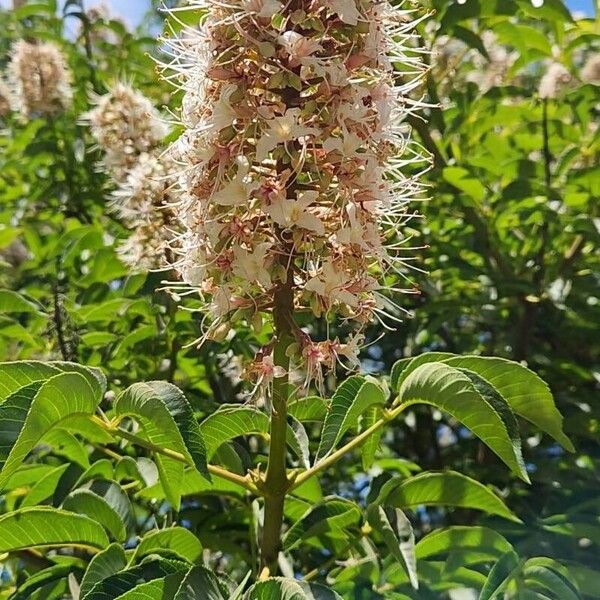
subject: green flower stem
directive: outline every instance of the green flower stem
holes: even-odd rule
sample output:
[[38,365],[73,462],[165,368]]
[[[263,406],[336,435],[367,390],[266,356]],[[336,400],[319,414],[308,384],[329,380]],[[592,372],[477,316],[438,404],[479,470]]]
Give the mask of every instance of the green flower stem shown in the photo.
[[334,464],[346,454],[362,445],[372,435],[403,412],[407,405],[400,404],[391,410],[387,410],[381,419],[377,421],[370,427],[355,437],[345,445],[309,469],[299,474],[292,483],[290,490],[297,488],[318,473],[328,468]]
[[[113,425],[98,417],[94,416],[90,419],[109,434],[129,441],[152,452],[157,453],[183,463],[194,468],[193,462],[184,455],[176,451],[162,447]],[[223,478],[244,488],[255,495],[259,495],[259,490],[249,478],[231,472],[218,466],[209,464],[208,469],[211,474]]]

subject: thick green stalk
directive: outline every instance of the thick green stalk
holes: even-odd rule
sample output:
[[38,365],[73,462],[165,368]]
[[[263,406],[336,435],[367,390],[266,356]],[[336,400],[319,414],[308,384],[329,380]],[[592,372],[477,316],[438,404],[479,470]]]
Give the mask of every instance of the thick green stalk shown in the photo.
[[283,522],[283,511],[285,499],[290,483],[288,479],[286,467],[287,406],[290,394],[289,375],[290,359],[288,355],[288,349],[293,342],[293,288],[292,275],[290,269],[287,282],[279,288],[275,295],[274,312],[274,321],[276,340],[273,357],[275,366],[284,370],[284,376],[274,378],[270,435],[269,455],[264,487],[265,500],[263,534],[261,548],[261,562],[265,573],[274,574],[277,568],[277,560],[281,542],[281,533]]

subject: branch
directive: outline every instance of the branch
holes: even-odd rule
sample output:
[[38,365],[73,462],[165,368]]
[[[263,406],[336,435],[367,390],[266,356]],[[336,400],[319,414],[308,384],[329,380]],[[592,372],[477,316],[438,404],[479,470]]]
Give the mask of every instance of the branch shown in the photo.
[[301,485],[318,473],[330,467],[348,453],[366,442],[369,437],[380,429],[389,422],[393,420],[403,412],[406,406],[401,404],[392,409],[385,411],[383,417],[366,430],[354,438],[344,446],[321,461],[308,470],[301,473],[295,478],[290,489],[293,490]]
[[[193,462],[186,456],[176,451],[162,447],[118,427],[113,426],[97,416],[92,416],[91,420],[109,434],[129,441],[152,452],[157,453],[182,463],[193,468],[194,466]],[[258,488],[251,482],[249,478],[231,472],[221,467],[208,464],[208,471],[212,474],[227,480],[244,488],[255,495],[259,495]]]

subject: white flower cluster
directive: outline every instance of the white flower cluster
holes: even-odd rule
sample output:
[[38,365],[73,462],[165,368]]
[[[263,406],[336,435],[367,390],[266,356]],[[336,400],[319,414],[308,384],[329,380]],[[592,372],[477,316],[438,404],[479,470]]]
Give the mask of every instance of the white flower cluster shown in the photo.
[[560,93],[572,80],[572,76],[565,66],[557,62],[553,62],[548,67],[540,82],[538,92],[541,99],[556,99]]
[[[308,312],[327,321],[357,323],[357,332],[346,345],[336,340],[315,341],[295,326],[298,348],[308,379],[319,379],[323,367],[334,367],[341,357],[355,363],[360,330],[375,318],[397,320],[402,308],[390,299],[396,274],[403,278],[409,250],[402,226],[411,215],[407,203],[422,192],[417,163],[427,166],[404,121],[419,106],[408,98],[426,71],[413,26],[425,16],[411,3],[357,0],[230,0],[191,0],[188,10],[197,10],[199,25],[164,41],[172,59],[165,69],[184,93],[180,119],[185,131],[171,149],[181,168],[175,210],[184,230],[173,242],[179,249],[177,266],[184,283],[175,289],[197,291],[204,300],[210,323],[206,336],[240,318],[253,324],[272,312],[277,291],[284,285],[293,290],[294,313]],[[273,375],[272,360],[267,347],[258,357],[255,373]]]
[[10,113],[11,109],[11,91],[9,87],[4,80],[0,77],[0,118],[5,116]]
[[169,190],[173,163],[161,155],[160,142],[167,133],[167,129],[158,112],[147,97],[127,85],[118,82],[107,95],[95,97],[95,107],[83,116],[83,121],[90,126],[90,130],[98,145],[104,152],[103,165],[116,181],[117,187],[112,196],[110,207],[133,232],[118,250],[123,261],[134,270],[143,271],[167,267],[169,260],[168,240],[172,235],[172,215],[170,207]]
[[156,149],[166,134],[167,129],[161,118],[159,113],[148,98],[128,85],[116,82],[108,94],[94,97],[95,107],[83,117],[90,127],[91,133],[104,153],[104,165],[121,182],[138,162],[140,154],[150,152]]
[[596,84],[600,84],[600,54],[592,54],[588,59],[584,65],[581,71],[581,78],[584,82],[589,83]]
[[31,42],[19,39],[13,46],[11,52],[11,59],[7,68],[8,81],[11,88],[11,97],[13,104],[13,109],[21,114],[24,119],[51,115],[65,111],[70,107],[72,102],[71,73],[67,65],[66,59],[60,48],[52,42]]

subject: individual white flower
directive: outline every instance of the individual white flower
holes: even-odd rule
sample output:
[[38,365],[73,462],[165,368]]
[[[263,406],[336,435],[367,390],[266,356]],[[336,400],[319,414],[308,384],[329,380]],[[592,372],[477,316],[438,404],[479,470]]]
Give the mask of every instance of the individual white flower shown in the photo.
[[231,125],[236,118],[236,114],[230,103],[230,97],[238,88],[234,85],[226,85],[222,91],[219,100],[214,105],[211,123],[215,130],[219,131]]
[[323,265],[319,274],[310,279],[305,286],[306,291],[313,292],[325,300],[328,306],[336,302],[342,303],[352,307],[358,307],[358,298],[356,294],[349,291],[351,287],[351,282],[347,273],[343,271],[332,262],[328,260]]
[[314,203],[318,196],[318,192],[299,192],[297,199],[280,198],[276,200],[268,206],[266,210],[276,224],[284,228],[288,228],[297,227],[311,231],[319,235],[325,234],[325,228],[322,221],[308,209]]
[[248,178],[250,167],[248,160],[241,155],[238,159],[238,165],[236,177],[226,184],[218,191],[212,195],[211,200],[217,204],[224,206],[238,206],[248,204],[252,191],[257,187]]
[[268,270],[267,254],[272,245],[268,242],[259,243],[253,250],[248,250],[240,246],[236,246],[233,251],[234,257],[232,267],[234,274],[241,278],[248,284],[258,283],[264,288],[269,288],[272,282]]
[[284,115],[275,117],[267,121],[267,129],[261,136],[256,145],[256,157],[259,162],[266,160],[270,152],[280,144],[284,144],[319,132],[314,128],[305,126],[300,123],[300,109],[288,109]]
[[331,0],[329,3],[331,10],[338,14],[340,18],[343,22],[353,26],[356,26],[362,14],[358,11],[355,0]]
[[269,19],[281,11],[283,7],[282,3],[277,0],[242,0],[242,5],[247,12],[256,14],[259,17]]
[[306,37],[295,31],[287,31],[280,36],[279,37],[279,42],[288,54],[294,59],[300,62],[304,59],[307,58],[316,53],[323,50],[322,46],[316,41]]

